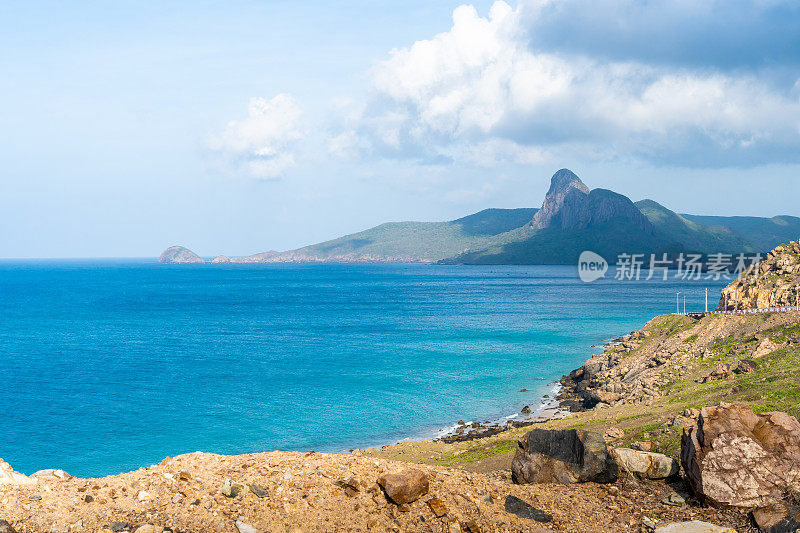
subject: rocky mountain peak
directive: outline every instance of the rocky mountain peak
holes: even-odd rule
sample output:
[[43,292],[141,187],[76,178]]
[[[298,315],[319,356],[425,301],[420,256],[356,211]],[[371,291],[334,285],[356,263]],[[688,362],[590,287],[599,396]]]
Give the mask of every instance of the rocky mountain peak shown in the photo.
[[582,182],[578,176],[568,169],[564,168],[559,170],[552,176],[550,189],[548,191],[547,196],[562,195],[566,195],[571,189],[576,189],[588,194],[590,191],[588,187]]
[[531,225],[535,227],[543,228],[549,226],[552,219],[560,210],[564,203],[566,197],[575,190],[577,194],[589,195],[590,189],[582,182],[578,176],[568,169],[560,169],[551,177],[551,184],[541,209],[537,212],[532,220]]

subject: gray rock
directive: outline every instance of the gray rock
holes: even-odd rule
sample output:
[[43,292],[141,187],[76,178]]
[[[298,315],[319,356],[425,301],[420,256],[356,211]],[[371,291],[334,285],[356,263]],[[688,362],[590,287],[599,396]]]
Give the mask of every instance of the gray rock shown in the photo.
[[114,521],[109,525],[109,529],[114,532],[124,531],[125,530],[129,529],[130,525],[126,522],[122,521]]
[[251,492],[256,496],[259,498],[263,498],[268,497],[268,493],[266,489],[257,484],[251,484],[249,487]]
[[615,481],[618,475],[618,466],[611,456],[602,435],[573,429],[569,430],[556,430],[534,429],[519,440],[517,449],[512,462],[512,477],[515,483],[570,483],[591,481],[602,483],[609,483]]
[[625,471],[644,479],[663,479],[674,476],[679,472],[680,466],[677,460],[662,454],[624,448],[615,448],[611,450],[611,454],[621,471]]
[[661,500],[661,503],[666,505],[673,506],[681,506],[685,505],[686,501],[684,497],[676,493],[672,493],[667,496]]
[[504,508],[506,512],[513,514],[522,518],[534,520],[534,521],[544,523],[552,522],[553,517],[541,510],[536,508],[524,501],[514,496],[510,495],[506,497]]
[[800,506],[790,506],[783,503],[768,506],[755,509],[752,513],[753,519],[761,532],[766,533],[791,533],[800,531]]

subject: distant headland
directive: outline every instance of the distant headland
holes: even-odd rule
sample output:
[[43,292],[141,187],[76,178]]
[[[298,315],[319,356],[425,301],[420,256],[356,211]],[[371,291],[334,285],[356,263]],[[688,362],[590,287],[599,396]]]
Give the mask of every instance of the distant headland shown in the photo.
[[[611,260],[621,253],[661,254],[696,253],[704,254],[765,252],[800,235],[800,218],[791,216],[759,217],[702,216],[676,213],[652,200],[632,201],[626,196],[601,188],[591,190],[569,169],[561,169],[555,173],[541,208],[487,209],[455,220],[442,222],[390,222],[350,235],[289,251],[268,251],[242,257],[216,256],[211,263],[326,263],[413,262],[463,264],[576,264],[580,252],[589,249]],[[192,251],[180,246],[172,246],[163,252],[159,260],[163,263],[201,263],[205,261]]]

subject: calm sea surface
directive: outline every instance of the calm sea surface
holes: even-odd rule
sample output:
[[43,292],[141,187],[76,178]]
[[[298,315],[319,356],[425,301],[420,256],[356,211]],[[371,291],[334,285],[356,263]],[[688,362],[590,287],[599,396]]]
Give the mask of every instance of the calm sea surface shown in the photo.
[[0,261],[0,410],[0,456],[23,474],[54,466],[83,477],[112,474],[159,462],[164,457],[198,450],[228,454],[275,450],[338,451],[415,437],[429,437],[458,420],[489,420],[511,415],[525,405],[536,407],[548,384],[579,365],[605,340],[636,329],[656,314],[675,311],[676,290],[688,294],[687,310],[703,310],[704,287],[710,287],[712,308],[724,282],[647,281],[621,282],[608,279],[586,285],[578,280],[576,268],[543,266],[319,265],[160,265],[151,261]]

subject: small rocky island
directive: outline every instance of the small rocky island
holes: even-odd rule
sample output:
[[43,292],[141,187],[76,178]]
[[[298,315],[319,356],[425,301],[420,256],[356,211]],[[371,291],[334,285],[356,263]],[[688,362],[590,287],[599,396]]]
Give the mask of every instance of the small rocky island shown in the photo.
[[187,248],[180,246],[172,246],[163,251],[159,258],[159,263],[168,264],[206,263],[203,259]]

